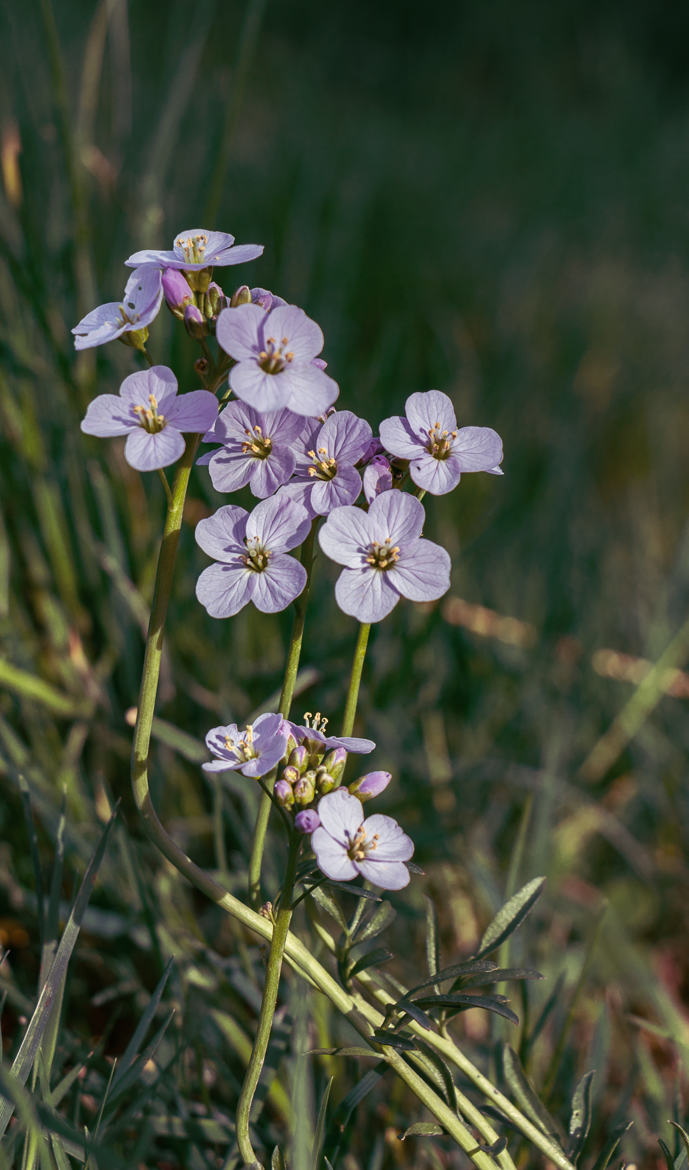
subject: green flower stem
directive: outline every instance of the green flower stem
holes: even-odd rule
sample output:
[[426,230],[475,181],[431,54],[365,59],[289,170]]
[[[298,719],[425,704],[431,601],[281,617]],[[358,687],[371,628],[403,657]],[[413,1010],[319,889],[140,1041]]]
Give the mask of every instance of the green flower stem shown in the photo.
[[297,833],[293,831],[290,837],[287,866],[269,952],[261,1008],[252,1051],[238,1103],[236,1118],[236,1137],[240,1154],[246,1167],[260,1166],[251,1143],[249,1129],[251,1108],[263,1066],[272,1028],[285,946],[292,914],[292,899],[296,874],[297,861],[301,840]]
[[364,661],[371,627],[369,623],[362,623],[360,627],[352,667],[345,709],[342,731],[342,736],[351,736],[355,718]]
[[172,503],[172,493],[166,476],[163,470],[159,468],[158,472],[165,494],[168,506]]
[[[160,666],[164,625],[171,591],[174,566],[188,481],[200,436],[191,436],[175,477],[160,550],[154,598],[148,633],[132,753],[132,787],[135,801],[148,837],[167,860],[202,893],[259,937],[271,941],[274,929],[272,923],[235,897],[200,867],[196,865],[168,834],[159,819],[151,798],[149,783],[149,764],[151,732]],[[284,957],[305,981],[323,993],[376,1052],[379,1048],[370,1040],[372,1029],[383,1026],[384,1015],[360,996],[351,996],[313,956],[308,947],[287,930],[284,945]],[[571,1164],[552,1141],[535,1126],[474,1067],[449,1038],[421,1028],[412,1021],[410,1027],[463,1072],[496,1107],[539,1149],[561,1170],[573,1170]],[[396,1070],[430,1111],[455,1136],[452,1125],[438,1115],[439,1100],[434,1092],[410,1070],[401,1067]],[[363,985],[370,986],[374,996],[385,1005],[393,1002],[393,997],[361,972],[358,978]]]
[[[294,601],[295,613],[288,656],[278,710],[285,718],[289,716],[297,678],[302,645],[314,553],[314,546],[318,520],[314,521],[302,548],[301,561],[307,573],[306,585],[300,596]],[[251,905],[256,909],[261,903],[261,868],[271,804],[270,793],[264,792],[261,797],[254,831],[252,849],[249,864],[249,896]],[[266,777],[266,782],[271,789],[277,772],[273,772],[270,776]]]

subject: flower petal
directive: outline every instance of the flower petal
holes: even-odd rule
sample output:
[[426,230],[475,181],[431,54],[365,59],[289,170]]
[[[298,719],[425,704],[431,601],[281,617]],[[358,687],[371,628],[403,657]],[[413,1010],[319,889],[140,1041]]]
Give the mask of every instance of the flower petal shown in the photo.
[[336,412],[327,418],[320,431],[316,446],[326,448],[328,456],[333,457],[340,463],[355,464],[364,456],[372,440],[372,430],[369,424],[349,410]]
[[120,396],[108,394],[98,396],[89,404],[86,415],[80,424],[82,432],[99,437],[112,437],[125,435],[139,426],[138,420]]
[[203,433],[211,426],[217,415],[218,405],[215,395],[206,390],[196,390],[178,396],[165,412],[169,420],[181,431],[187,433]]
[[356,834],[364,819],[363,808],[361,802],[344,788],[339,788],[322,797],[318,805],[318,811],[322,826],[330,835],[342,844],[348,844],[348,840]]
[[383,619],[392,610],[399,600],[400,594],[387,579],[389,574],[367,567],[362,569],[344,568],[335,586],[335,596],[337,604],[344,613],[357,618],[361,622],[376,622]]
[[286,552],[301,544],[310,530],[311,519],[306,510],[301,505],[282,495],[278,495],[262,501],[253,510],[246,526],[246,537],[248,541],[257,540],[264,548],[276,553]]
[[305,417],[315,417],[325,414],[339,396],[339,386],[335,381],[312,363],[295,363],[286,367],[278,377],[284,385],[285,401],[292,412]]
[[348,856],[345,847],[333,839],[321,825],[311,835],[310,843],[315,854],[319,868],[332,880],[345,881],[351,880],[358,875],[358,871]]
[[213,564],[201,573],[196,586],[196,597],[206,609],[210,616],[220,618],[232,616],[241,610],[251,599],[254,587],[253,579],[256,575],[243,566],[233,566],[225,564]]
[[409,884],[410,876],[407,867],[400,861],[377,862],[370,857],[355,863],[358,872],[367,880],[383,889],[394,890],[402,889]]
[[501,438],[493,428],[485,427],[466,426],[459,429],[452,447],[452,455],[458,457],[462,472],[485,471],[493,471],[503,459],[503,447]]
[[428,601],[435,600],[444,594],[450,587],[451,558],[444,548],[428,540],[420,539],[413,547],[400,550],[399,560],[387,573],[391,585],[407,598],[413,601]]
[[287,339],[288,347],[297,362],[308,362],[322,350],[324,343],[323,333],[317,323],[308,317],[304,310],[294,305],[285,304],[272,309],[266,319],[265,334],[266,340],[273,338],[278,346],[282,345],[283,338]]
[[262,347],[262,330],[265,313],[259,306],[250,303],[223,310],[218,317],[216,327],[216,336],[219,344],[225,352],[239,361],[255,358]]
[[405,404],[405,413],[412,429],[417,435],[426,435],[432,427],[439,426],[441,430],[453,431],[456,427],[456,417],[454,407],[450,398],[442,392],[435,390],[424,392],[417,392],[410,395]]
[[423,444],[410,425],[406,418],[395,416],[382,421],[380,425],[380,438],[384,447],[390,454],[400,458],[410,459],[417,458],[421,451],[425,449]]
[[374,814],[365,820],[364,826],[367,842],[375,835],[379,836],[376,847],[368,856],[372,859],[378,861],[407,861],[412,857],[414,850],[414,844],[395,819],[383,814]]
[[306,584],[307,576],[305,568],[294,558],[281,553],[272,558],[264,571],[255,574],[255,580],[252,598],[254,605],[262,612],[278,612],[286,609],[303,590]]
[[180,432],[172,426],[166,426],[161,432],[149,433],[139,426],[129,433],[125,446],[125,460],[133,467],[141,471],[160,469],[176,462],[184,452],[185,442]]
[[416,485],[433,495],[445,494],[455,488],[460,480],[460,471],[459,460],[451,454],[447,460],[439,460],[425,451],[420,458],[412,460],[409,465],[410,477]]
[[369,508],[370,527],[375,533],[375,539],[383,544],[388,538],[393,545],[403,546],[410,541],[416,540],[420,536],[425,519],[425,513],[422,504],[416,497],[398,490],[394,490],[381,493],[375,498]]
[[324,553],[332,560],[339,564],[352,568],[360,568],[365,565],[366,552],[374,538],[370,515],[353,506],[345,506],[332,511],[318,533],[319,543]]
[[325,481],[316,479],[311,481],[313,485],[309,503],[315,514],[326,515],[339,506],[353,505],[361,492],[362,481],[359,472],[351,465],[338,466],[337,475],[331,480]]
[[246,549],[244,542],[248,513],[243,509],[235,505],[224,505],[211,516],[203,519],[196,525],[195,538],[198,545],[210,556],[217,560],[234,563],[239,555],[245,555]]
[[253,460],[242,453],[230,451],[225,448],[220,448],[211,454],[208,466],[213,487],[220,492],[233,492],[246,485],[249,481],[253,473]]
[[[253,406],[257,411],[271,411],[285,408],[289,396],[289,388],[284,377],[285,372],[274,374],[268,373],[261,368],[253,357],[251,360],[241,360],[230,371],[229,384],[237,397]],[[235,312],[240,310],[230,310]]]

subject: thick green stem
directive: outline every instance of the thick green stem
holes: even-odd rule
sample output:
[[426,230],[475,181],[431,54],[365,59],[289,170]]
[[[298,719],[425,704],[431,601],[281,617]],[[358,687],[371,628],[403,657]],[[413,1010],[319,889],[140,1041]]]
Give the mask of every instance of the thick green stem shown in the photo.
[[341,736],[351,736],[354,724],[364,661],[370,632],[370,623],[361,623],[352,666],[343,722]]
[[[289,715],[297,678],[303,638],[314,552],[314,545],[318,520],[314,520],[309,534],[302,547],[301,561],[307,573],[307,580],[303,592],[295,601],[295,614],[290,644],[279,705],[279,711],[286,719]],[[267,829],[271,806],[270,792],[264,792],[261,797],[254,830],[252,849],[249,865],[249,895],[251,905],[257,908],[261,902],[261,869]],[[265,779],[271,791],[275,777],[275,773]]]
[[262,1002],[254,1043],[238,1104],[236,1119],[236,1134],[239,1151],[246,1167],[253,1167],[259,1164],[250,1140],[249,1129],[251,1108],[265,1058],[271,1032],[286,941],[292,914],[292,901],[300,839],[294,831],[290,838],[287,866],[269,952]]

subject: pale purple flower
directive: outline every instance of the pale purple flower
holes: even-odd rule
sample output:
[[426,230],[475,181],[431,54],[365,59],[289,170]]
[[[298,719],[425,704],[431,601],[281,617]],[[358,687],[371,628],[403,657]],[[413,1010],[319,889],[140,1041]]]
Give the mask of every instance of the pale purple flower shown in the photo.
[[396,490],[383,492],[374,499],[367,513],[353,506],[337,508],[330,514],[319,533],[320,545],[327,556],[344,567],[335,587],[336,600],[341,610],[363,622],[377,622],[386,616],[402,596],[414,601],[434,601],[448,590],[450,583],[450,557],[442,547],[420,537],[425,517],[423,506],[415,496]]
[[339,395],[338,384],[312,362],[322,349],[324,341],[321,329],[302,309],[292,305],[280,305],[267,312],[258,304],[246,303],[220,313],[217,324],[217,339],[219,344],[236,362],[230,372],[229,383],[236,396],[261,411],[287,408],[300,415],[315,417],[325,413]]
[[212,431],[205,437],[206,441],[218,441],[224,445],[210,455],[209,469],[213,485],[219,492],[232,492],[248,484],[254,496],[264,498],[271,495],[282,485],[287,483],[295,469],[299,447],[297,441],[306,428],[304,418],[285,409],[261,413],[244,403],[233,400],[219,416]]
[[396,890],[405,887],[409,881],[409,871],[404,863],[410,859],[414,851],[414,844],[393,818],[378,813],[364,819],[362,803],[342,787],[320,798],[317,810],[321,825],[311,835],[311,844],[319,867],[331,880],[348,881],[360,875],[373,884],[385,889]]
[[166,366],[154,366],[147,370],[135,372],[124,379],[118,395],[107,394],[99,396],[91,402],[80,427],[84,433],[101,437],[128,436],[125,446],[125,458],[131,466],[141,471],[159,469],[176,462],[186,448],[183,433],[204,433],[212,424],[217,414],[217,400],[213,394],[203,389],[177,396],[177,381],[173,372]]
[[261,715],[251,724],[240,730],[237,724],[215,727],[205,737],[206,747],[217,759],[201,764],[204,770],[210,772],[220,772],[229,770],[240,771],[244,776],[261,777],[269,773],[285,754],[288,732],[281,714],[266,713]]
[[305,809],[297,813],[294,819],[295,828],[300,832],[307,834],[313,833],[320,826],[320,820],[318,812],[314,809]]
[[459,482],[462,473],[480,471],[501,474],[498,466],[503,457],[502,440],[492,428],[469,426],[458,429],[453,404],[448,396],[436,390],[413,393],[405,403],[406,417],[391,417],[381,423],[380,436],[386,450],[392,455],[409,460],[409,469],[412,480],[419,487],[435,495],[443,494],[453,489]]
[[375,455],[364,469],[363,478],[363,487],[366,500],[369,506],[378,494],[384,491],[392,489],[393,481],[391,466],[389,461],[384,455]]
[[365,801],[379,795],[387,787],[391,780],[391,773],[384,771],[375,771],[364,775],[347,786],[348,790],[352,795],[356,795],[359,800]]
[[354,466],[363,456],[370,445],[372,435],[371,426],[348,410],[332,413],[320,428],[306,457],[299,459],[295,477],[282,493],[304,504],[312,515],[326,515],[335,507],[354,503],[360,494],[362,485],[361,475]]
[[235,237],[226,233],[198,228],[181,231],[174,240],[173,250],[156,250],[146,249],[132,254],[124,263],[129,267],[145,264],[149,264],[188,271],[198,271],[207,267],[232,265],[252,260],[260,256],[264,250],[262,245],[247,244],[234,246]]
[[232,616],[251,601],[261,612],[275,612],[285,609],[302,591],[306,582],[306,572],[300,562],[285,554],[302,543],[310,529],[311,519],[303,507],[292,501],[274,496],[259,503],[250,514],[235,505],[224,505],[212,516],[199,522],[195,531],[196,541],[205,552],[219,562],[205,569],[197,580],[196,595],[211,616],[221,618]]
[[71,332],[75,335],[75,349],[80,350],[97,346],[118,338],[126,333],[140,331],[146,328],[158,314],[163,294],[160,269],[143,264],[132,273],[126,285],[122,302],[114,302],[101,305],[87,314]]
[[327,751],[341,749],[356,754],[369,754],[375,747],[375,742],[365,738],[334,736],[326,736],[325,731],[329,720],[318,712],[313,715],[308,711],[304,716],[304,723],[300,725],[293,722],[288,722],[289,730],[297,745],[306,745],[312,756],[317,752],[323,756]]

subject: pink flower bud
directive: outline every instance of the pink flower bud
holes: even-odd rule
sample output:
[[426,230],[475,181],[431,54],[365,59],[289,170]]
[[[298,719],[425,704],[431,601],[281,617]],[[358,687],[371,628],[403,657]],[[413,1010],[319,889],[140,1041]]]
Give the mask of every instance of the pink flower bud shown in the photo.
[[318,813],[315,809],[306,809],[299,812],[295,817],[294,823],[297,830],[302,833],[309,834],[315,831],[320,825],[320,819]]
[[365,775],[348,785],[348,790],[352,795],[356,795],[360,801],[364,802],[380,794],[388,785],[391,779],[391,773],[383,771],[375,771]]
[[292,806],[294,802],[294,797],[292,787],[287,781],[280,779],[275,784],[273,792],[276,798],[282,806],[287,808]]
[[195,339],[199,339],[203,337],[207,334],[208,330],[206,322],[202,314],[196,305],[192,304],[188,304],[184,311],[184,323],[188,333]]
[[165,299],[170,309],[181,319],[186,306],[193,304],[194,298],[189,285],[182,272],[176,269],[164,269],[162,276],[162,286]]

